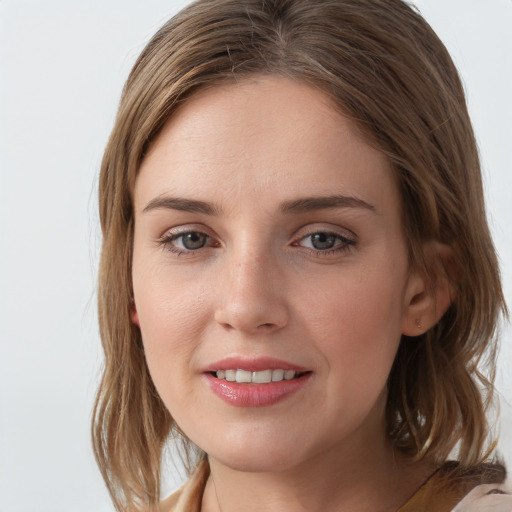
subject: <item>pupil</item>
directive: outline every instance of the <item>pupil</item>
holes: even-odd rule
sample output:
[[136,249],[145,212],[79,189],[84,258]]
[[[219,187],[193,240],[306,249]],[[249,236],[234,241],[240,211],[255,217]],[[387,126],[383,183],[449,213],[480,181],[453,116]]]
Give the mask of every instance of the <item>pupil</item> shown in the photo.
[[186,249],[192,250],[201,248],[205,245],[206,239],[206,235],[201,233],[194,232],[185,234],[183,237],[183,244]]
[[312,235],[312,244],[315,249],[322,250],[328,249],[332,248],[335,244],[336,239],[334,235],[329,234],[325,233],[319,233]]

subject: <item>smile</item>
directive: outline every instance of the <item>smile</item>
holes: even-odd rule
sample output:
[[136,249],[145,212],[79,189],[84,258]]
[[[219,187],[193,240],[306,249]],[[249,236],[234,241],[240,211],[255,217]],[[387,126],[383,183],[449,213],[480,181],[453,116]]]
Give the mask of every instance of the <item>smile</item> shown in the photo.
[[225,370],[220,370],[213,372],[217,378],[225,381],[248,384],[265,384],[273,382],[278,382],[291,380],[299,377],[303,374],[294,370],[274,369],[268,369],[260,371],[250,371],[239,369],[229,369]]
[[237,407],[260,407],[273,405],[290,397],[308,385],[311,380],[312,372],[308,371],[302,372],[293,370],[273,369],[255,371],[227,369],[223,370],[211,371],[203,375],[212,392],[225,402]]

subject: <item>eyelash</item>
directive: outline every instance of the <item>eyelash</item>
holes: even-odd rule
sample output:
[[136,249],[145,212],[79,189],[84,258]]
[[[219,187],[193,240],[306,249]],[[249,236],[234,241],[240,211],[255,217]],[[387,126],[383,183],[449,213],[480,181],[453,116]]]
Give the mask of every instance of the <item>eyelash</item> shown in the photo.
[[330,255],[343,253],[348,251],[356,244],[356,240],[352,239],[333,231],[323,230],[316,230],[318,231],[313,231],[301,237],[298,242],[295,242],[291,245],[300,247],[300,242],[319,234],[326,235],[329,237],[334,237],[339,242],[331,248],[323,250],[312,248],[306,248],[309,252],[318,257],[325,257]]
[[[198,230],[187,230],[174,233],[167,233],[161,238],[157,241],[162,248],[179,256],[184,255],[190,255],[198,251],[207,247],[206,245],[195,250],[191,249],[184,249],[174,246],[173,243],[177,240],[191,234],[196,234],[204,236],[208,239],[213,239],[207,234],[202,231]],[[215,244],[210,247],[216,247],[220,244]]]
[[[325,257],[333,254],[347,252],[356,244],[356,240],[347,237],[336,232],[325,230],[317,230],[306,234],[291,244],[294,247],[301,247],[300,242],[319,234],[325,235],[329,237],[335,237],[339,242],[331,248],[323,250],[301,246],[316,257]],[[164,249],[179,256],[187,255],[191,255],[203,249],[210,247],[219,247],[220,244],[207,245],[208,242],[203,246],[196,249],[183,249],[175,246],[173,243],[186,235],[195,234],[206,237],[207,241],[213,239],[210,235],[199,230],[188,230],[175,233],[167,233],[158,240],[158,244]]]

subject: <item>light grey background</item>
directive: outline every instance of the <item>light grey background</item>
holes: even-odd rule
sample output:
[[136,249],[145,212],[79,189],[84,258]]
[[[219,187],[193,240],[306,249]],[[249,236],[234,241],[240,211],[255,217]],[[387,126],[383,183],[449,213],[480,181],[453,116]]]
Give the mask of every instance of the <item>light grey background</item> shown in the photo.
[[[187,2],[167,0],[92,0],[84,3],[77,0],[0,0],[0,435],[0,512],[99,512],[113,510],[94,463],[89,440],[89,420],[101,359],[95,312],[95,278],[100,240],[97,216],[96,183],[102,152],[111,128],[122,85],[138,53],[157,28]],[[512,0],[420,0],[417,4],[451,51],[462,74],[482,156],[490,220],[501,259],[506,296],[512,304],[511,152],[512,136]],[[512,330],[508,326],[504,332],[498,384],[502,399],[502,451],[512,465]],[[170,488],[178,484],[170,475]]]

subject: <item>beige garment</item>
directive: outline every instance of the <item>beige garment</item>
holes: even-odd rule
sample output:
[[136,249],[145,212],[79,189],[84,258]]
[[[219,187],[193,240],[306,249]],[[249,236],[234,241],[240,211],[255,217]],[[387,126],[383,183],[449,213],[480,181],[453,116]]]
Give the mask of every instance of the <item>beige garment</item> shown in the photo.
[[194,472],[180,489],[160,503],[160,512],[200,512],[203,494],[210,472],[209,465],[206,458],[203,458],[198,465]]
[[[473,471],[463,473],[457,472],[457,463],[447,463],[432,475],[397,512],[512,512],[512,491],[499,484],[487,483],[491,482],[499,482],[503,477],[503,473],[499,471],[497,467],[490,465],[484,465]],[[200,512],[203,492],[209,476],[209,466],[207,460],[202,460],[194,472],[181,489],[174,493],[161,503],[160,512]]]

